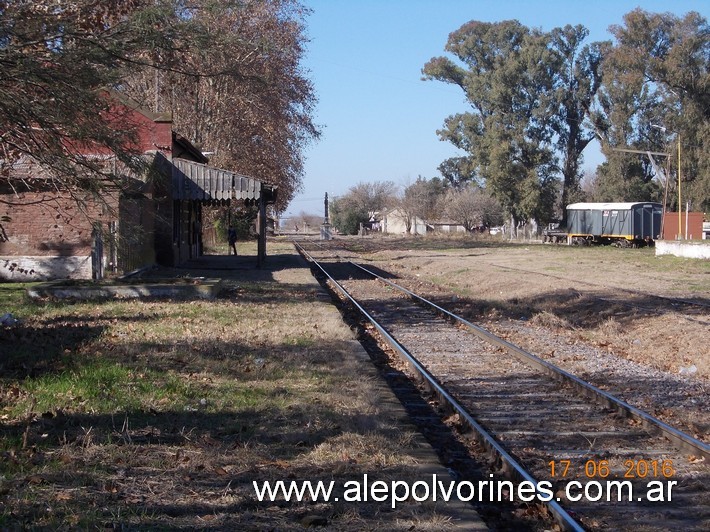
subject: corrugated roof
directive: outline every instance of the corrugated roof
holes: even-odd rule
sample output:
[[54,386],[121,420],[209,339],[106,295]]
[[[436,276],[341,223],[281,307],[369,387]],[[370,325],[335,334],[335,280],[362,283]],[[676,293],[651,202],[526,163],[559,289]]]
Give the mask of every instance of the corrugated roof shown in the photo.
[[252,200],[258,200],[261,195],[262,185],[261,181],[239,174],[188,160],[175,158],[173,162],[173,193],[175,199],[184,200],[197,200],[202,201],[235,199]]

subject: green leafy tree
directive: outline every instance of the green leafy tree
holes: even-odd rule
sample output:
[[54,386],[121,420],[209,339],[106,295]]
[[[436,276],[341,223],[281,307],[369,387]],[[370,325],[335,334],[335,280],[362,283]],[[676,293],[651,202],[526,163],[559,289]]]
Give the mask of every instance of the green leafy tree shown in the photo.
[[[696,12],[691,12],[680,18],[670,13],[656,14],[637,9],[624,16],[623,24],[611,27],[615,42],[604,65],[604,109],[609,123],[604,135],[607,147],[631,146],[645,150],[657,151],[667,142],[667,150],[674,158],[671,165],[677,172],[678,164],[675,144],[680,134],[682,151],[682,187],[695,208],[707,210],[710,206],[710,29],[706,19]],[[620,180],[626,182],[619,193],[630,192],[640,196],[626,199],[658,199],[660,195],[659,186],[653,179],[653,171],[647,162],[630,161],[630,156],[612,155],[607,148],[608,168],[602,168],[602,176],[605,180],[605,188],[613,190]],[[666,136],[652,125],[666,127]]]
[[463,156],[459,157],[454,157],[444,160],[437,168],[445,180],[453,186],[457,187],[470,182],[475,182],[481,185],[485,180],[476,173],[476,168],[474,159],[468,156]]
[[629,153],[622,150],[657,151],[658,133],[651,126],[661,107],[658,93],[655,87],[647,83],[643,72],[634,68],[633,64],[649,58],[644,54],[637,58],[638,49],[631,54],[615,45],[608,48],[603,65],[603,82],[599,92],[598,107],[601,118],[598,123],[598,133],[602,141],[602,150],[607,160],[597,169],[596,199],[600,201],[633,201],[656,200],[660,198],[661,189],[654,180],[653,167],[647,158],[637,154]]
[[547,95],[542,96],[547,99],[545,104],[552,118],[551,125],[556,136],[556,147],[560,157],[559,171],[562,177],[559,211],[562,222],[566,222],[566,205],[582,199],[582,193],[580,184],[582,176],[583,152],[596,136],[596,131],[602,123],[602,117],[595,111],[594,106],[602,80],[601,65],[609,43],[599,43],[583,44],[589,31],[581,25],[574,26],[568,25],[563,28],[555,28],[550,33],[550,48],[552,52],[553,62],[550,66],[554,76],[554,90]]
[[489,23],[471,21],[450,35],[445,49],[459,60],[459,64],[446,57],[433,58],[424,66],[425,79],[432,79],[454,84],[462,88],[471,106],[471,112],[449,116],[438,135],[468,153],[468,157],[451,162],[448,174],[462,180],[477,178],[483,180],[511,217],[515,227],[522,220],[533,218],[544,221],[551,218],[556,188],[554,173],[556,164],[550,115],[541,95],[553,92],[555,78],[550,67],[555,59],[549,45],[549,37],[537,31],[532,31],[516,21]]
[[331,223],[340,233],[344,234],[353,235],[357,234],[361,223],[367,222],[368,218],[367,212],[361,209],[346,196],[341,198],[334,198],[330,203]]
[[378,213],[395,204],[396,200],[396,186],[389,181],[381,182],[361,182],[351,187],[345,195],[331,200],[330,207],[333,226],[341,232],[347,234],[357,234],[361,223],[366,223]]

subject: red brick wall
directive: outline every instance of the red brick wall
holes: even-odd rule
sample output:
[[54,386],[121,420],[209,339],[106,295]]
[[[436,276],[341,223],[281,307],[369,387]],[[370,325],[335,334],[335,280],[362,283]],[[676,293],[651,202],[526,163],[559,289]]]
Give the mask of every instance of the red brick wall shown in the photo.
[[[117,249],[109,243],[109,222],[116,222],[119,215],[118,195],[108,199],[109,206],[104,205],[87,195],[81,206],[67,193],[49,188],[42,192],[28,192],[17,195],[7,189],[0,190],[0,195],[6,195],[9,204],[0,203],[0,219],[8,217],[9,221],[0,221],[0,279],[25,280],[36,280],[48,278],[90,278],[92,274],[91,259],[94,223],[99,224],[106,235],[104,242],[104,256],[111,262],[110,250]],[[121,204],[121,222],[113,225],[118,229],[119,265],[129,269],[155,263],[154,238],[154,224],[155,208],[150,201],[142,200],[139,195],[132,199],[123,198]],[[132,147],[142,153],[161,152],[169,158],[172,148],[172,130],[170,121],[160,119],[150,113],[135,109],[118,101],[105,118],[116,123],[117,127],[134,129]],[[86,154],[103,154],[106,150],[96,146],[88,145],[81,148]],[[151,196],[151,191],[143,186],[141,192]]]
[[666,212],[664,219],[663,232],[663,240],[675,240],[679,233],[683,240],[686,233],[686,214],[687,216],[687,231],[688,239],[698,240],[702,239],[703,233],[703,221],[704,215],[700,212],[681,213],[681,223],[679,232],[678,216],[678,212]]
[[129,116],[137,132],[134,146],[139,152],[144,153],[155,151],[160,151],[167,155],[171,155],[172,145],[172,124],[169,122],[156,122],[140,113],[134,112]]
[[[192,231],[199,209],[185,204],[179,207],[182,226],[174,228],[173,217],[175,205],[170,194],[170,175],[162,187],[156,190],[145,184],[131,194],[121,198],[120,209],[118,196],[111,198],[111,205],[109,209],[87,196],[84,208],[67,194],[51,190],[14,195],[10,190],[0,190],[0,195],[8,194],[10,206],[0,202],[0,217],[7,216],[11,221],[0,222],[0,279],[35,280],[46,278],[90,278],[92,274],[91,259],[93,240],[93,222],[98,223],[107,234],[104,244],[104,255],[109,261],[108,267],[114,266],[113,261],[124,271],[154,263],[175,264],[188,259],[196,252],[196,238]],[[119,102],[105,118],[121,127],[128,126],[135,130],[132,147],[145,154],[160,152],[165,156],[161,160],[166,161],[159,170],[169,170],[171,165],[167,164],[173,149],[173,134],[170,122],[150,113],[132,108]],[[106,150],[88,145],[79,149],[88,154],[103,154]],[[118,239],[108,241],[108,227],[112,221]]]
[[89,197],[82,210],[68,194],[47,191],[22,193],[15,197],[12,206],[0,205],[0,214],[9,217],[10,222],[2,222],[3,234],[0,238],[0,255],[24,255],[45,256],[90,255],[92,243],[92,227],[90,219],[106,223],[112,219],[109,213]]
[[86,203],[81,208],[69,194],[47,191],[21,193],[12,197],[13,205],[0,204],[0,216],[10,218],[0,223],[0,279],[23,280],[39,280],[53,278],[91,278],[92,219],[106,227],[113,217],[109,209],[86,197]]

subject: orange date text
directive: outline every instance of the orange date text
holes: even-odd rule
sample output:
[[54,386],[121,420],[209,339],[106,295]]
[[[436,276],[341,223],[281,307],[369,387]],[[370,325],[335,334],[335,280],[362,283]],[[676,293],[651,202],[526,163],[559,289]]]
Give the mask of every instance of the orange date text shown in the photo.
[[672,460],[661,460],[629,459],[613,463],[609,460],[602,459],[576,460],[561,459],[548,461],[551,478],[563,478],[568,477],[605,478],[609,477],[630,479],[639,478],[672,478],[675,473]]

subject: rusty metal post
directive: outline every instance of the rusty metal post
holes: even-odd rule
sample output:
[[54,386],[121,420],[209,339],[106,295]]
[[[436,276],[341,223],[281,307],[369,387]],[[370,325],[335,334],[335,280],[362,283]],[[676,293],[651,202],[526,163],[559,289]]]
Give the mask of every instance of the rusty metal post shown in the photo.
[[257,260],[257,267],[259,268],[263,267],[265,261],[266,253],[266,200],[263,189],[259,201],[259,210],[257,218],[258,241]]

